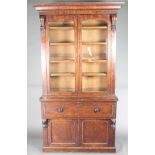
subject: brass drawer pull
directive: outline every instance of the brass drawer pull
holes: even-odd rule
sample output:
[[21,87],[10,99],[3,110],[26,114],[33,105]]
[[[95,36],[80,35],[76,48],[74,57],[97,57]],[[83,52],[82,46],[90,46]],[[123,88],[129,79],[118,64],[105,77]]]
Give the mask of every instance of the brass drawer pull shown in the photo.
[[57,107],[57,112],[63,112],[65,110],[61,107],[59,107],[58,109]]
[[94,110],[95,113],[100,112],[101,109],[98,107],[97,106]]

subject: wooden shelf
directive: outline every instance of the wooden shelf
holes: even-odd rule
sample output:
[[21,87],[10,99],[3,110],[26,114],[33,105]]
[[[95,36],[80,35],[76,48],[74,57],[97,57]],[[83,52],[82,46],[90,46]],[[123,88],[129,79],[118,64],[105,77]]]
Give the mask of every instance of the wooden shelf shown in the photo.
[[109,27],[107,26],[82,26],[82,29],[107,29]]
[[74,29],[74,27],[70,26],[62,27],[64,26],[52,26],[54,27],[50,26],[49,29],[52,30],[57,30],[61,29],[64,30],[70,29]]
[[64,76],[74,76],[76,74],[72,72],[69,73],[51,73],[50,75],[51,77]]
[[105,88],[83,88],[82,92],[98,92],[107,91],[107,89]]
[[106,45],[108,43],[106,42],[82,42],[83,45]]
[[51,91],[54,92],[75,92],[75,89],[67,88],[51,88]]
[[107,62],[107,60],[94,59],[90,59],[92,58],[88,59],[82,59],[82,62],[94,63],[98,63]]
[[83,76],[107,76],[107,73],[95,73],[92,72],[88,73],[82,73]]
[[74,43],[49,43],[50,46],[63,46],[70,45],[74,45]]
[[72,59],[66,59],[62,60],[51,60],[50,63],[57,63],[64,62],[65,63],[70,62],[74,62],[76,60]]

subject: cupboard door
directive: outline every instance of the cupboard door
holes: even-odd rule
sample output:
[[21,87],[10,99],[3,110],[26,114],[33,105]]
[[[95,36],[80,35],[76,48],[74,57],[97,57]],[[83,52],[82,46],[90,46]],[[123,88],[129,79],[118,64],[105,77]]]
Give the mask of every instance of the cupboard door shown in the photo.
[[98,120],[88,119],[84,119],[86,120],[81,120],[81,145],[84,146],[108,146],[110,133],[109,128],[109,121],[105,120]]
[[109,25],[110,23],[109,16],[103,15],[96,15],[92,16],[88,15],[84,15],[79,17],[80,19],[80,52],[81,58],[80,56],[81,74],[81,91],[84,93],[102,93],[106,94],[109,89],[109,78],[108,67],[111,66],[107,63],[109,63],[109,51],[108,53],[109,48],[108,47],[110,43],[109,42],[109,32],[110,30]]
[[77,130],[78,126],[77,125],[77,120],[57,119],[53,119],[55,120],[51,120],[49,121],[48,130],[48,140],[49,146],[75,146],[77,142],[77,132],[78,134]]

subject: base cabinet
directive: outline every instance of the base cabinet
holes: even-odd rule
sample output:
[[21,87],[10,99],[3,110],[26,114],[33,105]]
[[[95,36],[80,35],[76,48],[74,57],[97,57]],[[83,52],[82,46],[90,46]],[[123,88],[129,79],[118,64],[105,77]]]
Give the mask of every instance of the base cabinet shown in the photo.
[[85,102],[67,101],[68,100],[62,101],[59,100],[55,101],[42,101],[42,116],[46,122],[43,129],[44,131],[44,151],[77,151],[77,150],[82,152],[87,151],[85,152],[93,151],[98,152],[96,151],[103,152],[115,152],[115,129],[116,107],[116,102],[112,101],[111,102],[105,101],[83,101]]
[[97,119],[97,120],[92,118],[82,119],[63,119],[57,118],[59,119],[52,119],[48,120],[48,123],[47,128],[44,128],[45,132],[47,132],[47,146],[44,146],[43,150],[46,152],[51,151],[69,151],[72,147],[72,151],[76,151],[77,150],[83,152],[89,152],[91,147],[91,151],[104,152],[106,149],[106,152],[114,152],[115,150],[115,140],[114,125],[112,120],[110,119]]

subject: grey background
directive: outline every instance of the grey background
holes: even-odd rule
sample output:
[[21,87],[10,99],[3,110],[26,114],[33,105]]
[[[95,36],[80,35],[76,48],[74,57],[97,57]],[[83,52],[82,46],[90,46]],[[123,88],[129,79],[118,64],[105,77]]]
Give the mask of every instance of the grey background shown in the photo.
[[[27,5],[27,9],[28,13],[27,17],[28,27],[27,31],[28,47],[27,52],[28,64],[27,69],[28,67],[27,74],[28,72],[27,83],[28,93],[27,100],[28,98],[27,107],[27,119],[28,141],[28,155],[41,155],[46,154],[41,152],[42,140],[41,112],[41,108],[39,98],[42,94],[41,85],[41,72],[40,39],[39,18],[38,14],[32,6],[33,2],[45,2],[45,1],[33,0],[28,0]],[[128,26],[128,5],[127,0],[125,4],[118,12],[117,29],[117,43],[116,66],[116,94],[119,99],[117,107],[117,113],[116,136],[116,143],[117,151],[116,155],[127,155],[127,150],[128,116],[128,105],[127,101],[128,79],[127,70],[128,60],[128,56],[127,52],[128,48],[128,32],[127,34]],[[48,153],[51,154],[69,154],[67,153]],[[80,153],[85,155],[88,153]],[[97,153],[90,153],[95,155]],[[59,2],[64,0],[58,0]],[[51,1],[46,1],[47,2],[53,2]],[[73,153],[68,153],[71,154]]]

